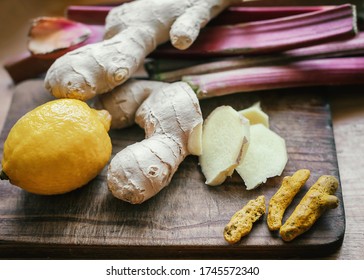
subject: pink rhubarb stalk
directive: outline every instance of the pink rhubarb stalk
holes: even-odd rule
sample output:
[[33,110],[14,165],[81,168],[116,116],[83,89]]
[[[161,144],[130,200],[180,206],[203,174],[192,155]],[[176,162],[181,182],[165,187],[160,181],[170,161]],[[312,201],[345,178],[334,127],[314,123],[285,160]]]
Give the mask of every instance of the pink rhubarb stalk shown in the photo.
[[24,53],[20,55],[15,57],[14,57],[9,60],[5,62],[4,67],[12,79],[15,84],[19,83],[25,80],[35,78],[39,76],[46,71],[53,63],[55,59],[51,58],[41,58],[31,55],[31,53]]
[[191,47],[186,50],[181,51],[174,48],[169,44],[161,45],[154,54],[160,57],[191,57],[232,55],[276,53],[296,48],[318,44],[335,40],[353,37],[357,32],[356,17],[355,6],[347,4],[330,9],[275,19],[248,23],[230,26],[217,26],[207,27],[201,31],[200,35]]
[[[38,54],[35,56],[30,53],[24,54],[15,58],[11,58],[4,66],[12,78],[15,83],[19,82],[25,79],[35,77],[43,73],[48,69],[50,64],[57,58],[67,52],[82,45],[96,42],[102,40],[102,36],[105,28],[101,25],[86,25],[91,31],[91,35],[84,41],[79,44],[72,45],[70,48],[65,48],[52,52],[44,54]],[[150,56],[169,57],[174,54],[177,57],[184,58],[180,51],[173,50],[173,52],[178,51],[172,55],[169,51],[162,47],[161,49],[154,52]],[[219,45],[222,46],[226,45],[225,38],[229,41],[237,39],[234,35],[230,38],[221,37],[215,34],[215,42],[213,42],[215,47]],[[265,12],[263,10],[271,8],[246,8],[248,9],[252,9],[251,14],[257,13],[257,17],[261,18],[260,11],[264,14],[272,16],[273,12]],[[110,10],[110,7],[99,7],[95,9],[91,8],[89,15],[93,13],[103,13],[102,22],[107,13],[106,8]],[[301,8],[293,7],[288,12],[298,12],[293,10],[297,9],[306,14],[311,14],[313,10],[317,9],[313,7]],[[318,6],[317,11],[335,10],[339,8],[335,5],[331,8]],[[210,28],[218,28],[214,31],[219,32],[219,28],[225,29],[230,29],[222,26],[214,26]],[[74,19],[77,12],[69,12],[69,15]],[[273,8],[277,13],[281,15],[279,11],[280,7]],[[196,49],[193,45],[192,50],[197,55],[202,53],[194,51]],[[182,52],[188,56],[189,50]],[[80,10],[78,15],[81,15],[85,12]],[[330,30],[332,26],[328,24],[326,27]],[[350,5],[343,9],[351,9]],[[243,7],[231,7],[236,9],[240,8],[243,9]],[[225,55],[227,53],[222,52],[221,55]],[[323,17],[319,14],[318,19]],[[218,55],[218,53],[211,53],[214,55]],[[289,8],[281,8],[285,10]],[[33,67],[36,63],[37,67]],[[202,34],[207,32],[202,31]],[[293,34],[297,32],[295,30]]]
[[[250,7],[234,6],[228,8],[211,21],[208,25],[229,25],[257,21],[272,19],[317,11],[330,9],[335,6],[299,6],[277,7]],[[104,25],[106,17],[113,6],[90,6],[80,5],[82,6],[72,5],[67,8],[65,16],[71,20],[88,24],[95,24]],[[123,3],[131,1],[124,0]]]
[[344,85],[353,84],[364,84],[363,74],[364,72],[364,57],[351,57],[349,58],[336,58],[312,60],[302,61],[284,65],[257,67],[233,70],[202,75],[186,76],[181,79],[188,83],[195,91],[199,98],[205,98],[226,95],[235,93],[295,87]]
[[333,8],[335,6],[298,6],[276,7],[248,7],[234,6],[230,7],[224,11],[209,23],[209,25],[231,25],[249,22],[259,21],[273,19],[290,16],[312,12],[325,10]]
[[243,68],[281,63],[285,63],[308,59],[348,56],[364,54],[364,33],[362,32],[353,38],[348,40],[341,40],[308,47],[300,48],[272,55],[251,56],[230,58],[223,60],[203,63],[196,65],[190,66],[175,70],[158,73],[156,70],[151,74],[151,79],[169,82],[180,80],[182,76],[191,75],[196,75],[205,74]]

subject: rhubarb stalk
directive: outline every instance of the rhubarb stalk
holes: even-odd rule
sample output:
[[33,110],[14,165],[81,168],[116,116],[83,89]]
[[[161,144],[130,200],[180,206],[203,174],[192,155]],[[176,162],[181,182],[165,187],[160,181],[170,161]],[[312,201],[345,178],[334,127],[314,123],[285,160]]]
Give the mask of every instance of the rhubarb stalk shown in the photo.
[[209,23],[209,25],[231,25],[243,23],[259,21],[279,18],[302,14],[317,11],[325,10],[333,8],[335,6],[298,6],[276,7],[245,7],[233,6],[235,7],[230,7],[223,12]]
[[182,51],[174,48],[169,44],[161,45],[153,55],[160,57],[191,57],[233,55],[275,53],[297,48],[307,46],[353,37],[357,33],[356,16],[355,6],[347,4],[330,9],[274,19],[229,26],[214,26],[203,29],[198,38],[190,48]]
[[[165,46],[160,47],[149,56],[154,57],[159,57],[163,56],[177,58],[189,57],[189,59],[194,58],[198,55],[200,59],[204,57],[215,56],[230,54],[237,54],[248,51],[240,44],[241,38],[235,34],[234,28],[223,26],[213,26],[208,28],[203,29],[197,41],[190,49],[184,51],[172,50]],[[287,8],[289,13],[304,12],[304,14],[292,16],[296,17],[311,15],[318,20],[317,26],[327,26],[336,35],[330,38],[325,34],[315,34],[320,37],[332,40],[336,36],[340,37],[345,29],[345,25],[348,29],[346,35],[355,33],[355,24],[349,28],[349,22],[356,21],[354,16],[349,20],[350,16],[347,14],[354,11],[350,5],[325,7],[296,7],[288,8],[284,7],[270,8],[245,8],[250,10],[251,15],[255,14],[256,18],[267,16],[274,16],[274,12],[278,14],[287,13]],[[78,44],[72,44],[70,48],[62,48],[57,51],[51,51],[43,55],[38,53],[36,57],[30,53],[25,54],[9,60],[5,65],[5,69],[9,72],[14,82],[19,82],[27,78],[34,77],[46,71],[51,63],[57,58],[70,50],[82,45],[87,44],[101,40],[104,28],[102,25],[88,25],[85,26],[91,30],[90,37]],[[288,32],[290,28],[286,32],[296,38],[300,36],[303,41],[311,39],[300,34],[304,26],[301,26]],[[98,7],[90,9],[92,12],[104,14],[100,18],[105,17],[107,13],[105,9],[110,7]],[[330,16],[321,14],[326,13],[337,15],[347,11],[341,20],[336,18],[332,23]],[[266,28],[270,28],[277,27],[277,21],[287,20],[287,16],[286,18],[273,19],[273,25],[269,24]],[[265,49],[264,44],[267,44],[267,50],[272,46],[268,42],[262,41],[259,50]],[[257,37],[265,39],[262,30],[258,28],[258,32]],[[210,47],[211,45],[215,51],[207,52],[203,48]],[[240,47],[236,49],[232,49],[235,43],[239,43]],[[232,7],[229,9],[242,9],[239,11],[244,11],[243,7]],[[253,32],[245,39],[255,37]],[[224,30],[228,33],[219,34],[219,30]],[[214,33],[210,39],[206,33]],[[301,19],[303,25],[308,22],[304,19]],[[326,18],[328,22],[318,23]],[[284,35],[285,31],[281,28],[280,32]],[[285,44],[285,39],[278,44]],[[269,37],[270,31],[264,34]],[[315,17],[311,13],[318,13]],[[81,16],[84,11],[79,11]],[[272,21],[260,21],[268,23]],[[316,31],[316,25],[312,28]],[[205,43],[204,40],[212,40]],[[33,67],[34,63],[39,67]],[[339,26],[338,30],[333,28]],[[296,25],[301,21],[297,20]],[[260,27],[265,29],[264,25]],[[277,34],[275,29],[273,33]],[[247,24],[247,26],[255,26]]]
[[292,62],[300,60],[318,58],[340,57],[364,54],[364,33],[362,32],[353,38],[346,40],[341,40],[308,47],[300,48],[272,55],[236,57],[212,62],[207,62],[182,68],[175,70],[158,73],[158,69],[149,69],[151,78],[155,80],[159,80],[169,82],[180,80],[183,76],[205,74],[229,70],[258,66]]
[[[228,8],[215,18],[207,25],[229,25],[257,21],[279,18],[311,12],[330,9],[335,6],[303,6],[281,7],[254,7],[234,6]],[[66,12],[66,16],[68,19],[83,23],[104,25],[106,17],[113,6],[94,6],[80,5],[82,6],[72,5],[67,8]],[[121,2],[129,2],[131,1],[125,0]]]
[[246,92],[284,88],[296,87],[345,85],[352,84],[364,84],[363,74],[364,72],[364,57],[351,57],[349,58],[335,58],[311,60],[297,62],[284,65],[257,67],[233,70],[202,75],[185,76],[182,80],[186,82],[193,88],[200,99],[210,97],[226,95],[241,92]]

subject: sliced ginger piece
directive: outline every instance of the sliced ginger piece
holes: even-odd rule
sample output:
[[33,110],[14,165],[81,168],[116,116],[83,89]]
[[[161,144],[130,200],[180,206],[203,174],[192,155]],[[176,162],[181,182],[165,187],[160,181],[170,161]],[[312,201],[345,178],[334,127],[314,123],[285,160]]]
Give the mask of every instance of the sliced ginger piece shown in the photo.
[[188,141],[187,148],[189,152],[193,155],[197,155],[198,156],[202,155],[202,135],[203,127],[202,123],[200,123],[194,127],[191,132],[189,136]]
[[288,160],[287,150],[286,149],[285,140],[277,134],[262,124],[250,125],[250,138],[249,147],[243,160],[236,169],[239,175],[241,176],[245,183],[247,190],[253,189],[266,182],[267,179],[272,177],[281,175]]
[[202,142],[203,151],[199,159],[202,171],[206,179],[206,184],[209,185],[214,186],[222,184],[229,175],[230,177],[246,152],[249,140],[249,121],[243,117],[235,110],[229,106],[219,106],[207,117],[203,127]]
[[269,128],[269,116],[261,109],[260,102],[258,102],[247,108],[239,111],[239,113],[250,121],[250,125],[258,124],[260,123]]

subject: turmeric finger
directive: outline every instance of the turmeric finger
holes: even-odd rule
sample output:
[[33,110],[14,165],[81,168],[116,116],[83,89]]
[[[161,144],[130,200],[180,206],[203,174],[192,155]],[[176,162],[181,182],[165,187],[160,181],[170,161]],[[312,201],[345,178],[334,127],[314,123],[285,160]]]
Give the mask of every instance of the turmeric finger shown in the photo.
[[265,198],[263,195],[258,197],[258,198],[254,200],[250,200],[243,208],[235,213],[232,217],[230,221],[226,226],[224,230],[224,237],[227,242],[231,244],[237,243],[240,239],[248,234],[251,230],[254,222],[258,220],[261,216],[265,214],[266,209],[265,204]]
[[267,220],[268,228],[272,231],[279,230],[282,225],[282,220],[284,213],[287,208],[291,203],[293,199],[298,192],[304,185],[308,179],[310,175],[310,171],[306,169],[302,169],[295,172],[292,176],[288,176],[284,177],[283,181],[281,186],[271,199],[269,203],[268,213]]
[[297,206],[294,211],[285,223],[280,229],[280,235],[284,241],[290,241],[310,229],[320,216],[328,209],[337,208],[339,201],[337,197],[333,195],[338,187],[338,180],[333,176],[325,175],[320,177],[317,181],[308,191]]

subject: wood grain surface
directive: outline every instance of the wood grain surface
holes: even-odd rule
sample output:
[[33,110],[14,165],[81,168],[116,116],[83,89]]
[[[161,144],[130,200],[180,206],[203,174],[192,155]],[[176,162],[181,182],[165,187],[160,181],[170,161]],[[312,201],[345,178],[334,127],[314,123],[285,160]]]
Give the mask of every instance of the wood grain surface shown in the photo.
[[342,248],[328,257],[332,259],[357,260],[364,260],[364,189],[363,185],[364,165],[364,96],[362,87],[345,87],[343,88],[336,88],[332,90],[330,96],[330,102],[332,109],[332,113],[334,133],[341,180],[345,207],[346,223],[346,231]]
[[[311,230],[292,242],[283,242],[277,233],[270,233],[266,225],[266,216],[254,226],[253,231],[237,245],[232,246],[227,244],[222,235],[224,227],[234,213],[250,200],[264,193],[268,201],[280,185],[283,176],[291,174],[301,168],[311,169],[311,176],[304,191],[300,192],[287,212],[286,218],[308,188],[323,174],[339,176],[329,105],[320,93],[325,89],[323,88],[286,90],[252,94],[238,94],[200,101],[204,117],[219,105],[230,105],[239,110],[247,107],[260,100],[262,107],[269,115],[272,129],[286,139],[289,161],[282,176],[269,179],[267,183],[252,191],[246,191],[242,180],[235,174],[221,186],[211,187],[204,184],[204,178],[199,168],[197,158],[190,156],[184,161],[175,175],[170,185],[153,198],[141,205],[131,205],[116,199],[108,192],[105,178],[106,170],[81,189],[61,196],[38,196],[25,192],[5,181],[0,182],[0,256],[4,257],[107,258],[195,258],[204,257],[208,258],[237,257],[277,258],[297,256],[303,257],[324,256],[339,248],[343,239],[345,228],[345,218],[341,187],[337,193],[340,200],[339,207],[326,213],[314,226]],[[16,88],[6,123],[0,138],[1,154],[4,141],[11,127],[24,113],[53,98],[44,90],[42,80],[25,82]],[[143,130],[135,126],[127,129],[110,131],[114,154],[130,144],[143,139]]]

